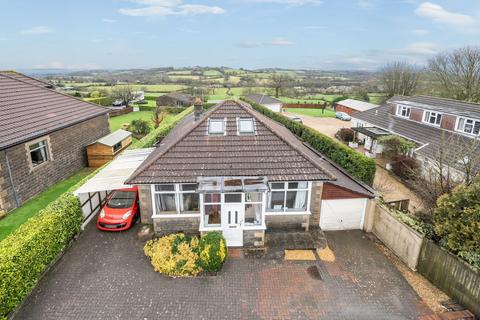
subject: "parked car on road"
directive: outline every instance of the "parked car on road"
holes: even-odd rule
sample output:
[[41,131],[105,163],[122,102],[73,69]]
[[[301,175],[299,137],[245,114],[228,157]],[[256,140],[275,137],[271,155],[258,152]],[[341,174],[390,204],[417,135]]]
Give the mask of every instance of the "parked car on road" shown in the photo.
[[97,228],[104,231],[121,231],[129,229],[134,223],[139,216],[138,185],[131,188],[121,189],[113,191],[111,195],[102,209],[97,219]]
[[336,118],[337,118],[344,121],[349,121],[351,120],[351,116],[344,112],[336,112]]

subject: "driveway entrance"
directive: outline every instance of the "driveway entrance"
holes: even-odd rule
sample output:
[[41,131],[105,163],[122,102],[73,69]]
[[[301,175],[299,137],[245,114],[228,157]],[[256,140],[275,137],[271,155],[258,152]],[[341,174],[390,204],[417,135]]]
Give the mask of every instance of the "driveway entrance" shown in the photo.
[[[415,319],[430,312],[394,266],[389,261],[361,231],[343,231],[326,233],[327,242],[335,256],[335,262],[315,261],[286,261],[281,258],[236,258],[232,252],[223,269],[217,276],[207,276],[195,278],[168,278],[156,273],[143,253],[143,244],[136,238],[137,226],[127,232],[117,233],[99,232],[91,223],[59,262],[42,280],[16,315],[15,319],[335,319]],[[315,265],[318,270],[316,274],[310,272]]]

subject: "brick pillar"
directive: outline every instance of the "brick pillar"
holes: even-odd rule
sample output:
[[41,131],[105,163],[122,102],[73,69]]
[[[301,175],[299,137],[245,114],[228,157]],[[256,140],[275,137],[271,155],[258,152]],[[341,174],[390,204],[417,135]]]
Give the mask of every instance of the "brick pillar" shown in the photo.
[[323,187],[323,183],[321,182],[313,182],[312,189],[310,208],[311,214],[309,218],[309,224],[310,228],[314,228],[319,227],[320,218],[321,204]]

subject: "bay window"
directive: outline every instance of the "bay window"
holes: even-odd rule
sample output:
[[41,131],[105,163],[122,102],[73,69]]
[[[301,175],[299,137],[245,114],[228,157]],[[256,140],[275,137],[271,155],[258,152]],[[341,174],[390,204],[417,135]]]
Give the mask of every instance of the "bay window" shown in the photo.
[[195,190],[196,190],[196,184],[163,184],[161,185],[155,185],[153,190],[154,194],[156,214],[158,215],[165,214],[176,214],[199,213],[199,197]]
[[278,183],[270,183],[271,191],[269,194],[268,205],[268,211],[278,212],[299,211],[307,211],[307,204],[309,188],[308,186],[308,182],[282,182]]

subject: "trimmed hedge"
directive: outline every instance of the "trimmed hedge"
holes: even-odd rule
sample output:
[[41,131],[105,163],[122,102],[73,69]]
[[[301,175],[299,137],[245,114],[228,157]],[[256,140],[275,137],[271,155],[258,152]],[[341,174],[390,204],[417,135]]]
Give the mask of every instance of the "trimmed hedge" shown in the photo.
[[40,276],[65,248],[73,238],[80,230],[83,219],[79,199],[68,191],[27,221],[0,243],[0,317],[6,317],[31,291],[35,286]]
[[360,180],[370,185],[372,185],[376,170],[376,164],[374,159],[369,158],[354,150],[317,131],[297,122],[291,120],[284,116],[245,98],[240,98],[250,104],[254,109],[268,117],[282,124],[298,137],[307,143],[315,149],[342,167],[349,173]]
[[199,266],[205,270],[211,272],[216,272],[220,271],[226,259],[227,253],[227,248],[225,239],[221,232],[212,231],[214,232],[208,232],[201,237],[199,247]]
[[162,122],[159,127],[153,130],[148,134],[131,147],[134,149],[143,148],[147,148],[151,147],[159,140],[167,135],[182,119],[188,115],[193,112],[194,108],[193,107],[189,107],[182,112]]

